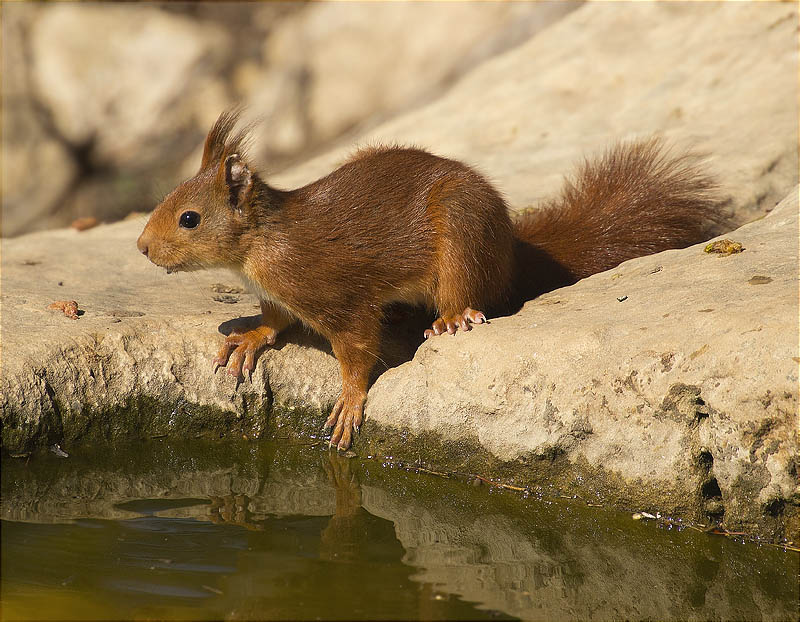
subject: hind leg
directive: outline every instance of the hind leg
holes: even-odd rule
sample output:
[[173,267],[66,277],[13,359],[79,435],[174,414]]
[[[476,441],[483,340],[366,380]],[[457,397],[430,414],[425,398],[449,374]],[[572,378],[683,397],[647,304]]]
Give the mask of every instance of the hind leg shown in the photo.
[[[473,324],[478,324],[486,322],[487,318],[484,312],[473,308],[486,302],[487,296],[480,293],[481,279],[452,270],[449,261],[447,267],[438,274],[435,301],[440,316],[424,334],[425,338],[446,333],[455,334],[457,330],[467,331],[471,330]],[[454,263],[469,268],[469,258],[464,256],[464,261]]]
[[446,333],[455,334],[458,330],[467,331],[471,330],[473,324],[479,324],[487,321],[487,317],[482,309],[485,304],[489,303],[492,296],[487,295],[490,290],[487,283],[485,266],[480,265],[479,258],[466,245],[446,239],[446,246],[440,255],[436,271],[434,300],[439,316],[424,333],[425,338]]
[[455,334],[458,330],[467,331],[475,324],[487,322],[486,312],[494,312],[506,297],[511,273],[513,236],[506,206],[502,199],[484,179],[472,171],[466,170],[438,182],[432,188],[428,198],[427,210],[430,221],[437,232],[435,261],[433,265],[433,298],[439,317],[424,334],[426,338],[444,333]]

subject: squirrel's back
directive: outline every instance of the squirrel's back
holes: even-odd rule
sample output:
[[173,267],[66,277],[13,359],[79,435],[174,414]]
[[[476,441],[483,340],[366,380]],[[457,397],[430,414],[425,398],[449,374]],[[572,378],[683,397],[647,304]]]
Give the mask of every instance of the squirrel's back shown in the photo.
[[716,184],[691,155],[674,156],[658,137],[643,140],[616,144],[595,160],[586,160],[573,178],[566,180],[559,197],[534,210],[527,211],[515,221],[515,235],[517,239],[515,288],[521,303],[546,291],[573,283],[592,274],[610,269],[629,259],[698,243],[714,235],[724,221]]
[[511,221],[503,198],[483,176],[462,162],[437,156],[420,149],[389,145],[360,149],[350,160],[323,178],[288,193],[282,206],[286,252],[282,262],[314,283],[317,296],[333,301],[343,296],[351,301],[361,298],[373,307],[393,302],[421,303],[441,313],[459,313],[471,305],[500,310],[505,307],[512,272],[513,238]]

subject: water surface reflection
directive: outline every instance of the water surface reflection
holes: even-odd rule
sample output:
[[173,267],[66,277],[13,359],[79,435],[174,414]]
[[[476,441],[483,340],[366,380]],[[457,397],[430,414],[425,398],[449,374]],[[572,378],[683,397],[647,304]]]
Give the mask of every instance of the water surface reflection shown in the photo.
[[797,611],[797,555],[689,531],[670,531],[631,521],[627,515],[559,500],[528,499],[457,482],[385,468],[380,462],[345,458],[313,449],[265,443],[152,443],[113,451],[82,449],[66,460],[47,455],[29,462],[4,460],[2,478],[2,601],[4,618],[67,619],[111,618],[234,619],[564,619],[795,619]]

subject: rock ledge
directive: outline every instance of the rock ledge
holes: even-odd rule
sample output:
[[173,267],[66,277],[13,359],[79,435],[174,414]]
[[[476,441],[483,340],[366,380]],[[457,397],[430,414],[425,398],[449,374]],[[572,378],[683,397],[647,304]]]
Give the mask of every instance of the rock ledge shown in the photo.
[[[769,215],[726,236],[744,244],[745,252],[725,258],[705,254],[702,245],[638,259],[527,303],[521,312],[456,336],[440,336],[421,345],[388,327],[387,361],[410,359],[381,373],[368,394],[367,421],[355,443],[356,452],[479,472],[637,510],[644,510],[702,522],[717,521],[728,527],[776,540],[792,537],[798,527],[797,442],[797,355],[795,342],[797,309],[797,195],[795,191]],[[249,437],[315,435],[339,389],[338,366],[326,342],[295,329],[259,360],[253,382],[239,385],[225,373],[212,374],[210,360],[232,318],[257,314],[256,301],[224,273],[162,274],[134,252],[133,245],[141,223],[127,222],[79,233],[62,229],[3,241],[2,447],[5,454],[22,454],[56,443],[69,450],[80,443],[158,437],[245,435]],[[46,309],[50,301],[76,298],[83,313],[77,321]]]

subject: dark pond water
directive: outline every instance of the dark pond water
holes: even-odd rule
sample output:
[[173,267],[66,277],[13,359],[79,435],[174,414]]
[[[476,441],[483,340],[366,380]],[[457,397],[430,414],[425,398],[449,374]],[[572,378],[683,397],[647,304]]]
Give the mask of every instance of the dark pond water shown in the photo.
[[149,443],[124,447],[73,450],[69,459],[48,455],[29,460],[2,461],[2,619],[489,619],[586,620],[648,619],[795,620],[798,613],[798,554],[688,530],[668,529],[631,520],[629,515],[570,501],[542,499],[388,467],[378,460],[347,459],[319,449],[264,443]]

